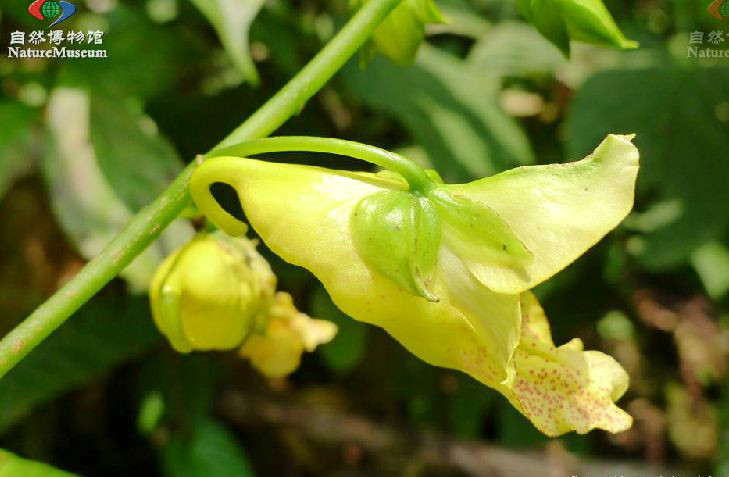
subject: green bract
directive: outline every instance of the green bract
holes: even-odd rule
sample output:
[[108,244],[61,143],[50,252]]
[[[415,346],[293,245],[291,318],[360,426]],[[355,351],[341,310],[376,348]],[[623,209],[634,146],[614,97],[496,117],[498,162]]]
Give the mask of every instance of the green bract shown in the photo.
[[627,39],[618,28],[602,0],[516,0],[517,9],[536,27],[538,31],[558,47],[565,55],[569,56],[570,48],[570,39],[603,46],[610,46],[625,49],[637,48],[638,43]]
[[[375,48],[397,64],[405,66],[413,62],[418,48],[425,36],[425,23],[444,23],[444,18],[434,2],[430,0],[403,0],[388,16],[373,33],[372,40]],[[354,8],[359,8],[366,0],[356,0],[352,2]]]
[[[244,227],[215,203],[209,189],[212,182],[225,181],[236,189],[249,221],[272,251],[294,264],[304,266],[320,279],[339,308],[356,319],[382,327],[418,357],[431,364],[460,370],[502,393],[543,432],[554,436],[574,429],[582,433],[596,427],[616,432],[629,428],[632,419],[613,404],[627,388],[627,375],[612,358],[597,352],[584,351],[578,339],[558,348],[552,343],[546,318],[533,296],[526,291],[565,267],[617,225],[631,210],[639,156],[628,136],[610,136],[586,159],[571,163],[519,168],[467,184],[457,185],[435,184],[409,199],[404,181],[381,175],[347,172],[234,157],[212,158],[200,165],[191,178],[190,192],[201,210],[225,230],[236,233]],[[412,292],[409,272],[417,265],[430,269],[436,234],[422,232],[408,217],[415,209],[429,210],[432,203],[442,234],[426,290],[440,299],[436,303]],[[389,228],[393,223],[410,229],[399,234]],[[410,244],[396,244],[396,237],[408,237]],[[359,218],[364,208],[367,219]],[[396,218],[388,223],[390,213]]]
[[533,257],[531,253],[518,238],[504,220],[486,204],[473,201],[466,196],[455,194],[443,188],[438,188],[428,194],[428,198],[434,203],[438,214],[443,219],[443,231],[446,242],[458,255],[463,260],[469,262],[487,260],[494,263],[500,263],[515,269],[520,269],[532,261]]
[[424,297],[431,301],[437,301],[437,297],[427,289],[436,263],[440,242],[440,225],[433,204],[426,199],[403,191],[383,191],[364,198],[355,206],[351,220],[351,230],[355,247],[363,261],[373,269],[394,281],[411,294]]

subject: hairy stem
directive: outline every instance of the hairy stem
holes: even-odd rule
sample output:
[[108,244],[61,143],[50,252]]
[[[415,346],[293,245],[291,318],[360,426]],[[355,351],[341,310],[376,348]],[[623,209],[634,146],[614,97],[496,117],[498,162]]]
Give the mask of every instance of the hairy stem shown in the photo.
[[[163,229],[171,223],[190,202],[188,190],[189,179],[196,165],[193,161],[154,202],[140,211],[109,245],[71,280],[0,341],[0,378],[13,368],[17,363],[56,329],[155,240]],[[317,55],[283,88],[221,142],[219,147],[268,136],[294,114],[298,114],[305,104],[341,67],[362,45],[387,15],[402,0],[370,0],[357,13]]]

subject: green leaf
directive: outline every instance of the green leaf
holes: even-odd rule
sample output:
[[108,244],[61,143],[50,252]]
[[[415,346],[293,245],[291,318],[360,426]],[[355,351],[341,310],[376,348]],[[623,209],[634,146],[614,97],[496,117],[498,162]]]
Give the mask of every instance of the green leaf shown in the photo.
[[249,51],[248,30],[252,22],[263,4],[265,0],[190,0],[203,14],[208,20],[216,31],[227,53],[236,67],[250,83],[256,85],[259,81],[257,72]]
[[469,38],[476,40],[480,38],[492,27],[491,22],[478,10],[481,6],[467,0],[438,0],[437,5],[438,9],[442,12],[443,19],[440,23],[428,25],[428,34],[450,34]]
[[[162,419],[165,424],[167,420],[190,419],[207,416],[211,413],[217,390],[226,374],[225,369],[213,355],[204,353],[181,354],[171,353],[167,347],[163,346],[147,359],[138,374],[139,404],[140,420],[143,411],[154,417]],[[148,396],[160,396],[163,402],[154,402],[158,397],[151,398],[153,402],[148,404]],[[157,415],[161,403],[162,415]],[[145,423],[156,422],[156,418]]]
[[362,360],[366,354],[367,336],[367,326],[347,316],[335,306],[323,288],[316,288],[312,298],[311,315],[316,318],[325,319],[335,323],[338,329],[338,333],[333,340],[319,348],[319,352],[328,366],[336,371],[343,373],[351,372]]
[[557,6],[557,2],[549,0],[517,0],[516,4],[518,9],[523,16],[535,26],[538,31],[558,48],[566,55],[569,56],[570,48],[569,44],[570,40],[567,30],[566,24],[561,12]]
[[0,383],[0,432],[5,430],[28,414],[33,408],[87,382],[93,378],[138,355],[158,340],[159,336],[152,323],[146,297],[133,298],[101,295],[88,302],[73,318],[39,346],[4,377]]
[[[170,156],[165,156],[166,146],[159,145],[129,124],[121,123],[116,131],[108,126],[109,118],[100,118],[99,129],[91,124],[100,115],[92,116],[90,96],[78,89],[60,88],[54,91],[49,99],[47,124],[51,141],[42,165],[44,175],[49,187],[53,211],[66,234],[85,258],[89,259],[97,255],[129,221],[134,213],[155,193],[163,187],[172,168]],[[164,231],[160,239],[143,253],[122,272],[122,276],[128,280],[133,290],[144,290],[157,267],[168,253],[184,243],[192,236],[192,230],[188,223],[176,222]],[[141,183],[151,190],[146,192],[139,190],[137,183]],[[97,131],[94,143],[93,130]],[[155,153],[164,154],[158,158]]]
[[0,102],[0,109],[0,151],[0,200],[16,179],[30,170],[33,165],[32,155],[33,141],[32,127],[35,116],[32,109],[15,102]]
[[221,424],[209,418],[199,418],[194,421],[191,427],[189,436],[176,435],[163,450],[163,465],[167,475],[177,477],[252,477],[254,474],[245,454],[238,444],[234,435]]
[[608,132],[637,132],[635,142],[641,152],[642,167],[638,179],[638,198],[651,198],[638,220],[625,223],[635,227],[638,234],[631,247],[646,267],[655,269],[683,264],[697,247],[720,236],[727,229],[729,194],[729,125],[721,120],[717,110],[729,98],[729,68],[680,69],[676,68],[652,68],[639,70],[602,72],[591,77],[576,95],[567,123],[569,155],[575,155],[587,152]]
[[165,404],[161,391],[155,390],[146,394],[142,400],[137,418],[137,429],[143,434],[149,436],[157,428],[165,412]]
[[368,105],[388,112],[401,121],[413,135],[414,142],[424,146],[431,161],[447,182],[461,181],[489,175],[514,166],[533,163],[533,156],[526,137],[515,121],[504,113],[498,104],[499,80],[489,75],[480,74],[460,59],[423,44],[415,64],[408,68],[398,68],[381,59],[376,59],[363,71],[351,63],[343,72],[347,86]]
[[30,460],[24,459],[7,451],[0,449],[0,477],[73,477],[76,475],[57,469],[46,464]]
[[[385,19],[375,31],[372,36],[373,45],[381,52],[396,64],[403,66],[410,65],[414,60],[418,49],[425,37],[425,24],[430,23],[443,23],[444,19],[437,6],[432,0],[403,0]],[[365,3],[357,1],[358,4]]]
[[565,63],[565,59],[557,49],[541,37],[534,29],[523,23],[511,22],[503,22],[495,26],[479,39],[470,51],[467,59],[468,63],[501,76],[516,77],[552,74],[558,67]]
[[606,7],[601,0],[517,0],[517,8],[537,29],[540,33],[558,47],[565,55],[569,56],[570,48],[570,39],[603,46],[610,46],[623,49],[630,49],[639,46],[636,42],[626,39],[615,23]]
[[717,300],[723,298],[729,290],[729,251],[725,246],[718,242],[710,242],[696,249],[691,256],[691,263],[699,276],[709,296]]
[[114,191],[132,211],[136,212],[154,200],[179,173],[182,169],[182,162],[172,147],[157,131],[153,122],[148,118],[132,114],[118,104],[95,94],[91,98],[90,121],[90,138],[94,148],[97,161],[102,173]]
[[[68,61],[58,62],[59,74],[55,86],[83,87],[104,96],[116,98],[141,97],[148,98],[170,90],[183,74],[190,70],[187,64],[204,61],[202,49],[191,39],[192,35],[184,34],[174,27],[151,22],[144,13],[144,8],[125,2],[117,2],[109,13],[100,18],[104,23],[103,45],[89,45],[85,47],[103,49],[107,50],[107,58],[89,61]],[[24,17],[32,18],[25,7]]]

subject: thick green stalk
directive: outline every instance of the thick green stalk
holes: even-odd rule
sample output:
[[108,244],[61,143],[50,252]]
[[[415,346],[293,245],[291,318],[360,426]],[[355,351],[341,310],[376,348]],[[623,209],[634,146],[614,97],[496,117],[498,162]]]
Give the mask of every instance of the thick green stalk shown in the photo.
[[[56,329],[158,237],[161,231],[172,222],[189,203],[188,182],[196,163],[191,163],[180,175],[154,202],[140,211],[124,229],[100,254],[92,260],[71,280],[0,341],[0,378]],[[283,88],[220,143],[218,147],[267,136],[294,114],[298,114],[308,99],[314,95],[362,45],[391,10],[398,4],[401,0],[370,0],[357,13],[317,55]]]

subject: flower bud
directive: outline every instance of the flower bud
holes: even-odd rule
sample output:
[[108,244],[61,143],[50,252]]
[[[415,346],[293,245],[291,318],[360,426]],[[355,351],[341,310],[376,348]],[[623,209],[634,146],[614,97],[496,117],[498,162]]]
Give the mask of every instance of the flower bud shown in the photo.
[[440,243],[440,226],[437,214],[431,202],[424,198],[402,191],[383,191],[366,197],[359,201],[352,213],[350,226],[355,247],[362,260],[372,269],[393,281],[411,294],[423,297],[431,301],[439,301],[429,290],[428,285],[437,260]]
[[542,0],[516,0],[516,9],[532,23],[541,34],[568,56],[570,52],[570,39],[602,46],[609,46],[622,49],[630,49],[638,47],[638,43],[626,38],[616,24],[602,0],[592,0],[588,2],[580,0],[546,1]]
[[188,352],[195,350],[225,350],[237,347],[253,329],[264,326],[263,319],[273,299],[276,280],[267,262],[256,252],[254,243],[244,238],[232,238],[220,233],[198,235],[185,245],[170,255],[159,267],[150,285],[150,298],[153,318],[157,326],[178,352]]

